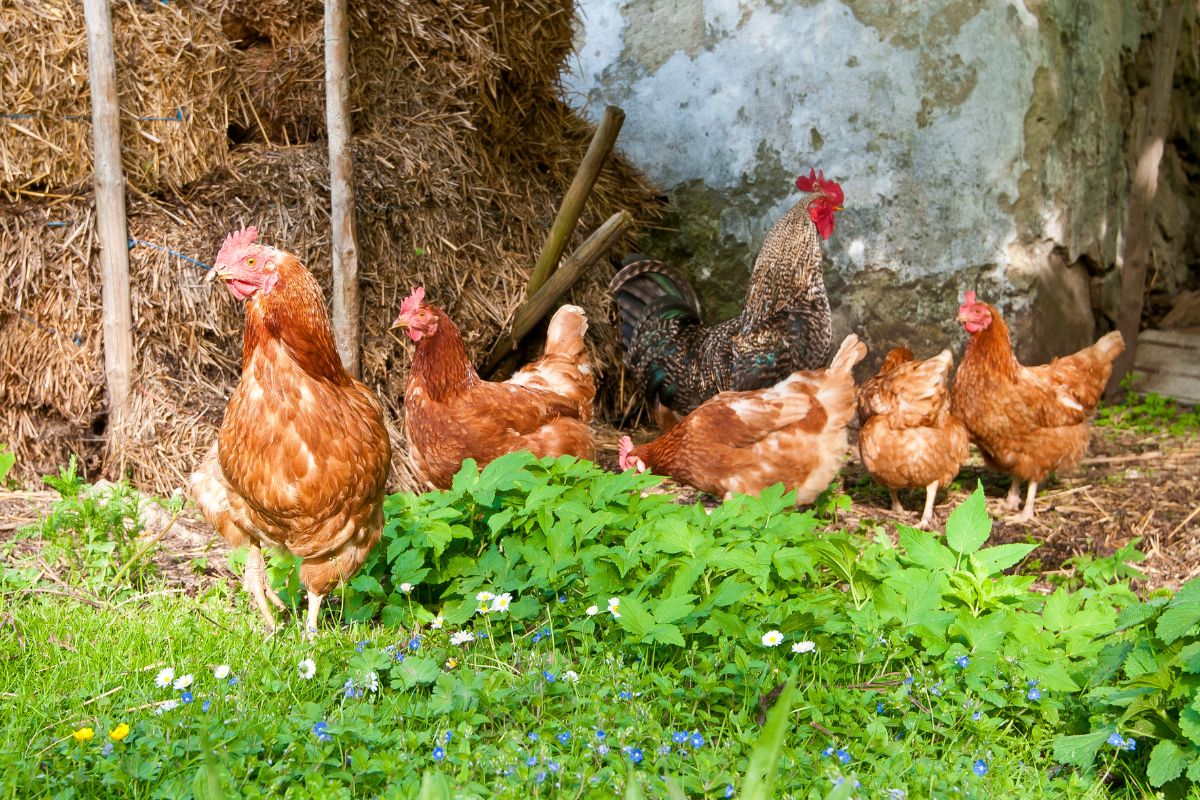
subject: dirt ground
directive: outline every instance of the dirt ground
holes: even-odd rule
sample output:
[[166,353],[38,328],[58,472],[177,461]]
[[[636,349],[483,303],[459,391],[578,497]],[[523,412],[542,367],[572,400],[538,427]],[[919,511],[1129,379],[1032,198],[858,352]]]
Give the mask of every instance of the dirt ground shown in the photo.
[[[1045,573],[1071,568],[1065,561],[1081,554],[1110,555],[1137,536],[1147,559],[1135,566],[1147,575],[1147,588],[1163,586],[1175,588],[1200,573],[1200,438],[1094,429],[1090,453],[1079,470],[1051,479],[1037,494],[1038,515],[1031,524],[1017,523],[1002,506],[1009,479],[985,471],[974,456],[960,475],[956,486],[939,496],[934,527],[943,527],[949,510],[963,500],[981,478],[987,494],[989,510],[997,520],[990,543],[1037,541],[1043,543],[1031,556]],[[172,523],[170,515],[156,507],[146,518],[147,536],[163,535],[152,559],[172,592],[198,593],[213,582],[234,578],[227,562],[228,549],[189,504]],[[896,520],[911,524],[918,520],[924,492],[901,493],[908,512],[902,519],[890,513],[888,493],[870,480],[858,459],[857,446],[852,446],[841,479],[854,504],[839,523],[849,529],[868,524],[883,524],[894,533]],[[0,542],[11,539],[21,527],[36,522],[49,508],[56,495],[47,491],[0,491]],[[615,468],[618,432],[608,428],[598,435],[598,461],[608,468]],[[716,503],[687,487],[668,485],[663,490],[676,492],[682,502]],[[17,554],[36,554],[36,542],[20,542]],[[42,561],[40,565],[49,580],[57,582],[54,568]],[[644,430],[634,441],[649,439],[652,433]]]

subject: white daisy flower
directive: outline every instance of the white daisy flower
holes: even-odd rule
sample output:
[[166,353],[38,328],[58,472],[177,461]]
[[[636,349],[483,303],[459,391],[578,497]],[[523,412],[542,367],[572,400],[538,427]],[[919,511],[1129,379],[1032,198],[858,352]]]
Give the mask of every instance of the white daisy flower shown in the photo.
[[511,604],[512,598],[511,594],[506,592],[494,598],[492,602],[491,611],[506,612],[509,610]]
[[299,677],[304,680],[311,680],[315,675],[316,669],[314,659],[308,658],[301,661],[297,666]]
[[379,682],[377,673],[374,671],[369,671],[365,676],[363,685],[366,690],[372,692],[378,692],[379,688]]
[[173,684],[173,689],[181,691],[192,685],[193,681],[193,675],[187,674],[176,679]]
[[218,680],[224,680],[229,676],[231,669],[228,664],[221,664],[214,669],[214,677]]
[[460,646],[475,640],[475,635],[469,631],[459,631],[452,634],[450,638],[450,643],[453,645]]
[[158,672],[155,679],[155,683],[158,688],[167,688],[172,684],[175,674],[173,668],[167,667]]
[[405,582],[400,585],[400,591],[404,594],[409,594],[414,589],[413,584]]
[[775,647],[782,643],[784,636],[777,630],[773,630],[763,634],[761,641],[763,646],[770,647]]
[[441,629],[444,625],[444,619],[441,613],[429,624],[431,628],[436,630]]
[[180,701],[177,699],[169,699],[171,700],[164,701],[158,704],[154,711],[155,715],[161,715],[174,709],[180,705]]
[[791,649],[793,653],[807,653],[815,650],[815,643],[811,641],[801,641],[793,644]]
[[476,596],[476,600],[481,603],[486,603],[491,601],[496,597],[493,593],[486,591],[480,591]]
[[591,605],[585,611],[586,615],[590,617],[594,616],[599,613],[598,605]]
[[608,610],[614,618],[620,618],[620,599],[615,597],[608,600]]
[[579,675],[573,670],[566,670],[561,676],[562,680],[572,683],[577,683],[579,679]]

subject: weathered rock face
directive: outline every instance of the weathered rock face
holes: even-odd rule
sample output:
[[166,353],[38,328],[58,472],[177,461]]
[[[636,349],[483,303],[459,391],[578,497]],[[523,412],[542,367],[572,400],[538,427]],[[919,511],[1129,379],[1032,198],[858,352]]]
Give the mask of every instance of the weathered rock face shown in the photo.
[[[1126,188],[1135,55],[1156,17],[1137,0],[1078,5],[1072,0],[930,0],[916,4],[897,0],[591,0],[583,5],[576,60],[565,84],[594,118],[611,102],[628,113],[619,146],[670,195],[676,232],[656,236],[650,252],[689,269],[713,319],[727,317],[739,308],[750,265],[768,226],[795,201],[794,177],[814,165],[843,185],[847,208],[827,246],[826,276],[838,326],[864,333],[876,363],[888,346],[907,342],[922,356],[965,341],[954,319],[963,291],[971,287],[1003,308],[1017,337],[1019,356],[1032,362],[1076,349],[1091,340],[1098,327],[1092,307],[1103,299],[1099,277],[1116,264]],[[1189,281],[1188,158],[1167,147],[1165,200],[1154,247],[1174,258],[1177,283]],[[1184,33],[1180,63],[1195,46],[1194,34]],[[1184,102],[1176,116],[1194,122],[1194,105]]]

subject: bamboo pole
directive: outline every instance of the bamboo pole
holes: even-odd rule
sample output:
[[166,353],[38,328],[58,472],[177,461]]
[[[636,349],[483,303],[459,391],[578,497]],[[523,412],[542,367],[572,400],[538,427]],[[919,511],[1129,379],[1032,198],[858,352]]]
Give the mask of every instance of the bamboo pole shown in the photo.
[[1182,0],[1165,0],[1160,13],[1159,28],[1155,37],[1149,94],[1139,128],[1135,152],[1137,159],[1126,216],[1120,298],[1118,306],[1117,325],[1124,338],[1125,350],[1115,361],[1105,395],[1111,399],[1120,394],[1120,381],[1133,369],[1145,295],[1145,286],[1154,207],[1153,202],[1158,186],[1158,174],[1170,120],[1170,98],[1184,7]]
[[123,443],[130,404],[134,357],[129,277],[125,185],[121,160],[119,104],[116,84],[112,24],[108,0],[83,0],[87,31],[94,156],[94,182],[101,279],[105,373],[109,401],[108,442],[110,457],[115,456],[118,464],[123,464]]
[[354,376],[360,375],[360,303],[355,222],[355,198],[353,178],[352,130],[349,107],[349,42],[345,0],[325,0],[324,11],[326,114],[330,169],[333,292],[332,321],[336,344],[344,366]]
[[551,308],[598,259],[618,242],[632,223],[632,219],[626,211],[620,211],[612,216],[583,242],[580,247],[566,258],[559,269],[546,281],[540,289],[519,308],[515,315],[509,331],[498,340],[487,357],[482,373],[490,376],[504,359],[542,318],[548,313]]
[[571,184],[564,197],[538,260],[533,268],[527,289],[527,298],[532,298],[554,271],[572,233],[603,166],[611,152],[625,117],[624,110],[614,106],[608,106]]

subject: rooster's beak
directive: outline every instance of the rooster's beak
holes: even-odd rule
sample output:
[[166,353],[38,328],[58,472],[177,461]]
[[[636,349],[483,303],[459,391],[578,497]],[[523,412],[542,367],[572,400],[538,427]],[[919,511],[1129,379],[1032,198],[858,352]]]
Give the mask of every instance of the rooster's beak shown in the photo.
[[834,213],[835,212],[841,212],[845,209],[842,205],[838,205],[833,208]]

